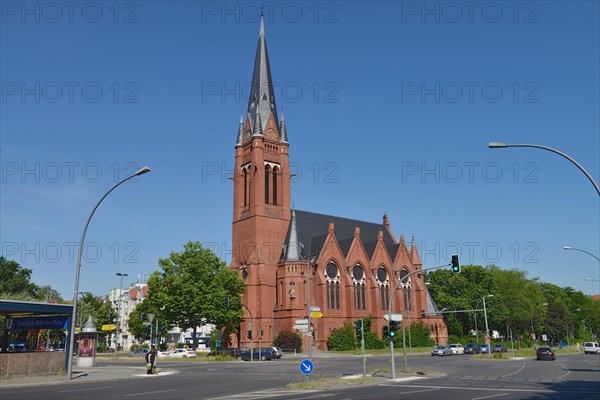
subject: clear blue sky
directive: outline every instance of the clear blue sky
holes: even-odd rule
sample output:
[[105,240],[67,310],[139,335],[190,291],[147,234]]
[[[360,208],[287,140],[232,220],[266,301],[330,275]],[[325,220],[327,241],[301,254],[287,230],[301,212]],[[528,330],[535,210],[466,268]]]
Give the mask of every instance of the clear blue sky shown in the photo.
[[[600,254],[599,198],[588,179],[569,162],[552,153],[533,149],[487,149],[488,141],[541,144],[558,149],[578,160],[599,182],[599,2],[479,2],[471,8],[460,2],[265,2],[265,27],[278,108],[284,107],[290,145],[290,158],[297,174],[292,189],[293,204],[299,209],[377,222],[387,212],[396,235],[415,236],[425,266],[444,264],[458,250],[463,262],[527,270],[530,277],[592,293],[600,290],[584,277],[600,278],[600,264],[586,254],[561,250],[566,244]],[[157,269],[157,262],[189,240],[209,243],[221,257],[230,261],[232,202],[231,172],[240,110],[246,110],[259,28],[257,2],[185,1],[82,2],[69,7],[60,2],[2,2],[0,49],[1,86],[1,254],[33,270],[33,282],[50,285],[70,299],[74,285],[76,245],[89,212],[106,190],[135,169],[148,164],[153,172],[114,191],[99,208],[87,232],[87,255],[81,273],[80,290],[102,294],[119,285],[115,272],[129,273],[126,284]]]

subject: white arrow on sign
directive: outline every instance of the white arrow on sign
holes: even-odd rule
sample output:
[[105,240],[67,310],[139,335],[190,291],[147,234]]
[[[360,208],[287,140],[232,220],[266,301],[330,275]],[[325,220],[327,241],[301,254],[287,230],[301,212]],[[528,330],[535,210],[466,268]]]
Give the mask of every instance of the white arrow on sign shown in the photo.
[[308,319],[297,319],[299,320],[295,320],[295,324],[298,325],[308,325]]
[[308,331],[308,325],[294,325],[293,328],[299,331],[305,332]]
[[[403,317],[403,315],[401,314],[386,314],[384,317],[385,320],[390,321],[395,321],[399,322],[402,321]],[[390,317],[391,315],[391,319]]]
[[303,361],[302,365],[303,365],[305,371],[307,372],[311,372],[312,369],[310,364],[304,363]]
[[317,312],[321,311],[320,307],[316,306],[311,306],[310,308],[309,306],[309,311],[313,311]]

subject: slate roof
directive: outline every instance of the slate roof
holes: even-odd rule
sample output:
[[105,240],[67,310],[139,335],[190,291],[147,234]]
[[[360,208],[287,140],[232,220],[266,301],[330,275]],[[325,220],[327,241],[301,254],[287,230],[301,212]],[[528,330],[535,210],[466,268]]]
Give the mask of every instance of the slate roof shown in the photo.
[[[354,232],[357,225],[360,229],[360,238],[369,258],[373,255],[377,242],[378,233],[382,230],[384,244],[393,260],[395,257],[398,249],[398,245],[394,240],[383,223],[375,223],[299,210],[294,210],[296,229],[292,229],[293,221],[290,223],[290,227],[284,243],[281,261],[286,261],[285,249],[289,248],[290,239],[296,236],[299,242],[298,247],[303,249],[302,253],[306,259],[306,253],[310,257],[314,257],[318,256],[327,236],[329,224],[334,223],[334,233],[343,254],[347,256],[349,250],[354,237]],[[295,235],[291,234],[295,231]]]

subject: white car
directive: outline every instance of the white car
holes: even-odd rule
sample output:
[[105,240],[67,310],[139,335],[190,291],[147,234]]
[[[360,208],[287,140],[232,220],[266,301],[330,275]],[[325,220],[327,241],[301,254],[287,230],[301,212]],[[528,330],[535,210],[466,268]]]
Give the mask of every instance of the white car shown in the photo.
[[463,355],[464,353],[464,346],[463,348],[462,344],[450,344],[448,347],[452,350],[452,354],[455,355]]
[[584,345],[584,353],[587,354],[600,354],[600,347],[598,342],[585,342]]
[[169,357],[174,358],[189,358],[196,357],[196,353],[194,350],[185,348],[180,348],[182,349],[177,349],[173,352],[171,353]]

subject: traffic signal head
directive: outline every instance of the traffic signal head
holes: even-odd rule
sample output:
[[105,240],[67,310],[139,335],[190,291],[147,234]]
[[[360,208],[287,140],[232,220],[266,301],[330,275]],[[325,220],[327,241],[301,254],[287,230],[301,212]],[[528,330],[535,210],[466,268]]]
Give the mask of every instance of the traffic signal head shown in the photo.
[[426,315],[425,310],[421,310],[421,318],[425,318]]
[[459,256],[456,254],[455,254],[451,256],[451,260],[452,272],[457,273],[461,272],[460,271]]
[[395,321],[390,321],[389,328],[389,335],[392,339],[396,334],[397,326],[397,322]]
[[252,340],[252,330],[248,330],[247,334],[247,338],[251,340]]
[[387,325],[383,327],[383,330],[382,335],[383,339],[388,339],[389,337],[389,328]]
[[360,334],[361,332],[361,322],[360,320],[356,320],[355,322],[354,320],[354,327],[356,331],[357,334]]

